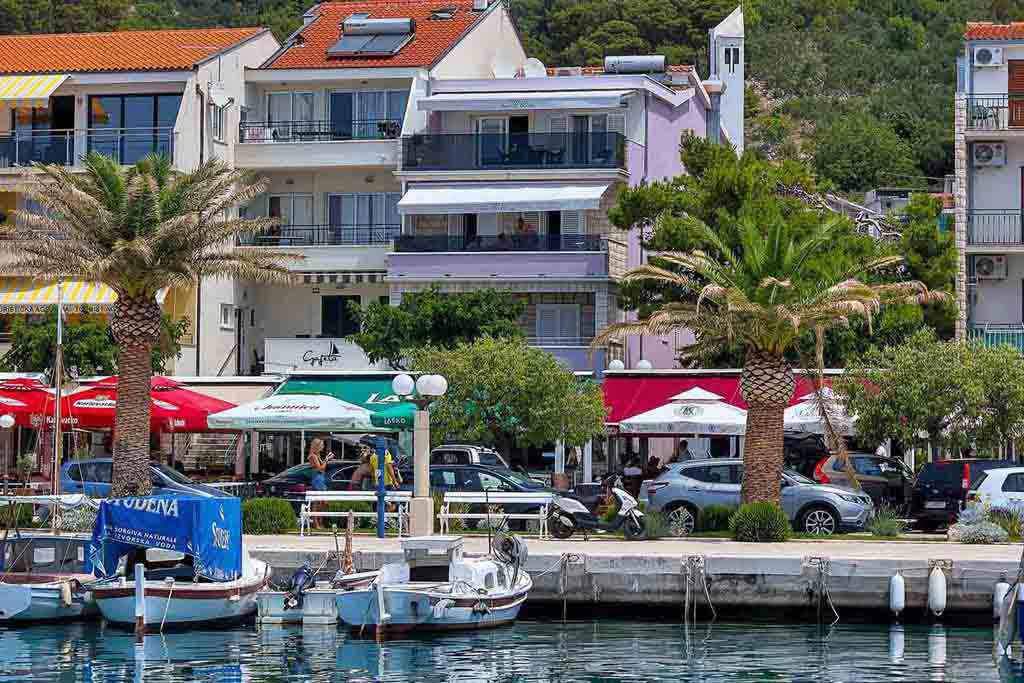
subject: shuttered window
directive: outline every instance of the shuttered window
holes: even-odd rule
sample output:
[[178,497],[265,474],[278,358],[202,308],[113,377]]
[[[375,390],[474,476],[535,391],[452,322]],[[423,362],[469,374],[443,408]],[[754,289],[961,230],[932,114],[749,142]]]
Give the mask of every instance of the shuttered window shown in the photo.
[[580,306],[576,304],[538,304],[536,315],[537,324],[536,336],[542,338],[578,338],[580,334]]
[[1024,94],[1024,60],[1009,60],[1008,65],[1008,92],[1015,94]]
[[561,213],[561,234],[579,234],[585,232],[584,219],[584,215],[582,211],[576,210],[563,210]]

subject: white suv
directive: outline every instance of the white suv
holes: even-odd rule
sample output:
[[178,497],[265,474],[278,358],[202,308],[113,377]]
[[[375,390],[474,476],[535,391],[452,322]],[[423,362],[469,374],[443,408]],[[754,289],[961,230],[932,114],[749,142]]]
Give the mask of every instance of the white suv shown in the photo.
[[482,465],[509,469],[508,465],[501,455],[492,449],[482,446],[458,444],[447,444],[435,448],[431,451],[430,460],[430,465]]
[[968,503],[979,502],[989,507],[996,508],[1024,508],[1024,467],[1008,467],[987,470],[981,473],[971,487],[967,495]]

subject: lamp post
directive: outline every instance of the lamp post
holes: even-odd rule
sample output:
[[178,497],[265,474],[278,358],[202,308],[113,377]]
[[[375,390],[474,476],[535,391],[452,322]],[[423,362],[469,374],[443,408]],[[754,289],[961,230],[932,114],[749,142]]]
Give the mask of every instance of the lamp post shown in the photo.
[[414,536],[425,536],[433,534],[433,501],[430,494],[429,483],[429,456],[430,448],[429,415],[428,407],[430,403],[446,393],[448,386],[447,379],[440,375],[423,375],[415,380],[406,373],[395,377],[392,383],[394,393],[417,407],[414,422],[414,488],[410,511],[410,533]]

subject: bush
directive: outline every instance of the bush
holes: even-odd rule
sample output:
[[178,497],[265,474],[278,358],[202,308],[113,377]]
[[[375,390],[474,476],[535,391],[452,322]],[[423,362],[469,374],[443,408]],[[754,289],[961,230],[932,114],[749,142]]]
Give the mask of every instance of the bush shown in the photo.
[[975,504],[965,508],[958,514],[957,524],[960,525],[970,526],[980,524],[988,521],[988,512],[984,505]]
[[644,512],[645,537],[649,539],[657,539],[672,536],[669,522],[665,514],[659,511],[651,511]]
[[730,521],[736,510],[734,506],[720,505],[709,505],[700,511],[697,522],[697,528],[701,531],[724,531],[730,529]]
[[730,519],[729,528],[734,540],[746,542],[779,542],[788,540],[792,531],[788,518],[784,511],[776,504],[767,502],[760,502],[742,505]]
[[992,508],[989,512],[989,521],[999,526],[1005,531],[1011,541],[1018,541],[1024,534],[1024,511],[1020,508]]
[[874,536],[881,537],[890,538],[898,536],[904,531],[905,527],[904,523],[898,516],[895,510],[887,506],[882,506],[876,513],[867,526],[868,531]]
[[[374,508],[372,504],[368,502],[347,502],[336,501],[327,503],[323,508],[323,511],[333,513],[346,513],[350,511],[356,513],[372,512]],[[369,518],[354,517],[355,529],[375,527],[375,523]],[[343,517],[339,519],[333,518],[324,518],[331,524],[336,524],[340,529],[344,530],[347,526],[347,517]]]
[[[33,519],[33,504],[22,503],[16,505],[16,528],[30,528],[34,526]],[[11,525],[12,517],[11,505],[4,505],[0,507],[0,527],[7,528],[15,528]]]
[[258,498],[244,501],[242,505],[243,523],[243,533],[252,534],[278,534],[295,529],[297,525],[297,518],[291,504],[287,500],[276,498]]
[[1008,541],[1008,533],[999,526],[991,522],[984,521],[979,523],[967,525],[958,523],[950,527],[947,536],[949,540],[966,544],[982,544],[1003,543]]

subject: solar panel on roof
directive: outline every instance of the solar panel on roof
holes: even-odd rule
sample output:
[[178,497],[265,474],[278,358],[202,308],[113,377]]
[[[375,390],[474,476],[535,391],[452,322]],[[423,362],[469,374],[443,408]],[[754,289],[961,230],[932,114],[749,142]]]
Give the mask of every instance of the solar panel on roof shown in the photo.
[[356,35],[352,36],[344,35],[336,43],[327,50],[328,55],[341,55],[357,54],[369,43],[376,37],[369,35]]
[[328,56],[346,56],[391,55],[396,53],[413,38],[411,33],[403,34],[351,35],[343,35],[340,40],[327,50]]
[[361,53],[392,54],[396,52],[411,38],[411,34],[387,34],[374,36],[371,41],[360,50]]

